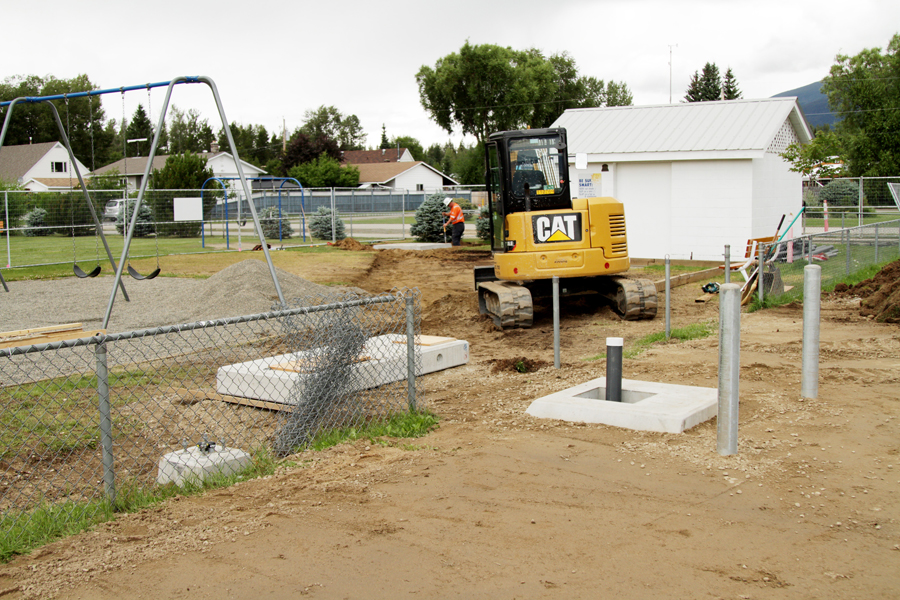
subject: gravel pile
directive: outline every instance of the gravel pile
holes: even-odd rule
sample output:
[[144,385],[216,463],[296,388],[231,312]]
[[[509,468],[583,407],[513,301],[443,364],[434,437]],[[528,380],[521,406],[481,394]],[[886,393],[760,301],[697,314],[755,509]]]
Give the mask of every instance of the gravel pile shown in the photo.
[[[131,300],[127,303],[118,291],[108,328],[109,333],[264,312],[269,311],[277,300],[277,294],[266,263],[255,260],[246,260],[224,269],[208,279],[161,277],[147,281],[138,281],[125,277],[124,284]],[[0,332],[80,322],[85,330],[100,328],[114,283],[114,277],[100,277],[92,279],[79,279],[72,277],[66,279],[10,282],[10,293],[0,292]],[[275,268],[286,302],[291,303],[292,298],[331,291],[335,289],[310,282],[298,276]]]

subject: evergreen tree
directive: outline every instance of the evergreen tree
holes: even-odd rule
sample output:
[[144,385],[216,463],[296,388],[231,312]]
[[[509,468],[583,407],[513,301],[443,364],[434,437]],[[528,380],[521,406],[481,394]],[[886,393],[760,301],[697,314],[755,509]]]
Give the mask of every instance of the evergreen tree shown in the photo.
[[139,103],[126,130],[126,140],[132,140],[143,139],[144,141],[137,142],[137,141],[126,144],[126,149],[129,156],[148,156],[153,136],[153,127],[142,105]]
[[390,141],[388,139],[386,133],[386,128],[384,123],[383,125],[381,138],[380,149],[386,149],[391,147]]
[[722,99],[729,100],[741,98],[741,94],[731,69],[727,70],[724,83],[716,64],[707,62],[700,73],[696,71],[692,76],[684,98],[686,102],[717,101]]
[[742,98],[742,93],[739,89],[731,68],[729,67],[726,71],[723,83],[724,100],[733,100]]

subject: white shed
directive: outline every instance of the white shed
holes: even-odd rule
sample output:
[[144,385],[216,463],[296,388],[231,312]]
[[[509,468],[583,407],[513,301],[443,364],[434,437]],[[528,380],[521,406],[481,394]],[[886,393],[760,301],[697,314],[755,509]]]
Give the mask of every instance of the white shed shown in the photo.
[[782,215],[786,215],[785,227],[802,207],[801,174],[792,172],[779,154],[791,143],[807,143],[813,136],[795,98],[761,99],[567,110],[552,126],[566,128],[568,136],[568,152],[573,163],[576,152],[588,154],[588,169],[571,171],[573,197],[610,196],[624,203],[630,255],[634,258],[662,258],[667,254],[676,259],[721,260],[725,245],[730,243],[733,257],[742,258],[747,239],[773,235]]

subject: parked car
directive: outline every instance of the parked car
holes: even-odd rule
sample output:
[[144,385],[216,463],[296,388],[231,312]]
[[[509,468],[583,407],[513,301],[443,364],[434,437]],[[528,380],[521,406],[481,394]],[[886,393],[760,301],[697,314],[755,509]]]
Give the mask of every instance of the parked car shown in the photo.
[[116,221],[124,207],[124,199],[117,199],[115,200],[111,200],[107,202],[103,215],[103,219],[107,221]]

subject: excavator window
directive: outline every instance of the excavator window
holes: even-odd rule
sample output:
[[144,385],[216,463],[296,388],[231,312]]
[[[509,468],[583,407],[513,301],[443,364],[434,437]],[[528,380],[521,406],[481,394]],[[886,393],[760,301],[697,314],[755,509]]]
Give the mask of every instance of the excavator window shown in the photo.
[[530,195],[531,210],[545,210],[561,208],[570,208],[571,203],[564,180],[565,166],[561,162],[567,160],[567,156],[559,151],[562,142],[558,135],[515,138],[508,141],[508,161],[510,173],[510,200],[514,207],[508,207],[506,212],[514,212],[524,210],[525,189]]

